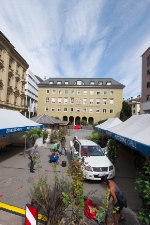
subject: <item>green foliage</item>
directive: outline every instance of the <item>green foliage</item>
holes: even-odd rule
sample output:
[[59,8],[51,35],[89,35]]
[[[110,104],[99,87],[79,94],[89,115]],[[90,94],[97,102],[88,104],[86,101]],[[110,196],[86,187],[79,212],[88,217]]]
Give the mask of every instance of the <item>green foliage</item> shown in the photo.
[[43,140],[46,140],[48,136],[48,132],[44,130],[43,133]]
[[110,160],[114,166],[115,162],[116,164],[116,160],[118,157],[118,153],[119,147],[118,142],[114,139],[109,139],[107,143],[107,147],[108,151],[107,155]]
[[31,129],[29,130],[24,132],[24,134],[19,138],[22,139],[26,139],[30,140],[31,144],[34,145],[35,143],[35,141],[36,139],[41,137],[42,135],[42,130],[39,128],[33,128],[35,129]]
[[83,185],[83,179],[84,181],[83,173],[81,165],[82,165],[82,161],[80,164],[78,161],[74,160],[72,160],[71,164],[67,169],[67,175],[71,177],[71,182],[69,191],[67,193],[66,191],[62,193],[63,195],[63,202],[65,206],[66,210],[67,209],[70,207],[71,207],[72,213],[71,217],[67,219],[66,223],[64,224],[72,224],[73,221],[74,223],[79,225],[83,224],[83,218],[84,204]]
[[[58,177],[58,175],[56,171],[56,166],[55,164],[51,164],[54,166],[52,166],[54,174],[54,184],[50,185],[47,182],[47,177],[45,176],[41,176],[37,184],[34,184],[33,188],[31,190],[31,197],[33,205],[37,207],[39,211],[43,216],[43,217],[45,220],[47,225],[54,225],[58,224],[58,220],[59,222],[63,216],[63,214],[64,210],[65,210],[63,201],[62,200],[62,193],[64,190],[64,185],[63,187],[62,182]],[[68,186],[67,181],[65,181],[66,185],[67,186]]]
[[87,137],[87,139],[92,141],[98,144],[99,144],[100,139],[99,134],[97,131],[93,131],[90,136]]
[[60,118],[56,116],[57,117],[53,117],[56,119],[61,120]]
[[104,120],[102,120],[98,121],[98,124],[101,124],[105,122],[106,121],[108,120],[106,119]]
[[128,103],[128,102],[123,101],[122,106],[122,108],[120,114],[120,120],[124,121],[123,122],[128,119],[132,116],[132,112],[131,107]]
[[139,198],[140,198],[142,203],[142,207],[143,211],[138,213],[138,216],[141,221],[145,224],[150,224],[150,161],[149,161],[145,163],[143,167],[143,171],[139,173],[139,177],[136,180],[136,185],[135,190],[138,190],[139,194]]
[[81,125],[86,126],[88,124],[86,120],[81,120],[80,123]]

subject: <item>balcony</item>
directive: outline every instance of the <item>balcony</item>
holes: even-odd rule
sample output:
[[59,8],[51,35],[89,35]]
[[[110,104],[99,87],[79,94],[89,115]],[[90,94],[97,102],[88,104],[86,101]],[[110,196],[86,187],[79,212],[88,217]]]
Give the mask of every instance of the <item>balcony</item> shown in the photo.
[[0,61],[0,70],[4,68],[4,62],[1,58]]
[[11,69],[9,69],[8,76],[10,78],[14,76],[13,70]]
[[7,87],[7,91],[8,93],[12,93],[13,91],[13,89],[11,85],[8,85]]

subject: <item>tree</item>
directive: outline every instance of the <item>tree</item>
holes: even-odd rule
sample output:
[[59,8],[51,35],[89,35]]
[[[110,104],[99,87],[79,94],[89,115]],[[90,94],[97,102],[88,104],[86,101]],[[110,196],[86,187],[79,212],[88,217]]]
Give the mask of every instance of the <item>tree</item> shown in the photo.
[[42,130],[39,128],[34,128],[36,129],[31,129],[27,131],[25,131],[25,132],[21,137],[21,139],[26,139],[30,140],[30,144],[33,145],[35,144],[36,139],[42,136]]
[[122,108],[120,114],[120,118],[123,122],[131,117],[132,115],[131,107],[127,102],[123,101],[122,106]]

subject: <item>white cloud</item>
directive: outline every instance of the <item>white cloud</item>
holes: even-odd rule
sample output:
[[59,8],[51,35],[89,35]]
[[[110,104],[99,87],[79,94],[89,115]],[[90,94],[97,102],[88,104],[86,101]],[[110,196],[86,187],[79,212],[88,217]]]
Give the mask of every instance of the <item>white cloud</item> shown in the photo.
[[0,18],[1,30],[10,41],[29,64],[32,72],[42,78],[46,75],[47,79],[49,77],[111,77],[127,86],[124,90],[124,97],[127,98],[140,93],[141,87],[141,55],[150,45],[150,32],[148,28],[150,25],[150,10],[149,1],[131,0],[124,1],[106,0],[59,0],[55,1],[43,0],[25,0],[7,0],[1,1],[0,12]]

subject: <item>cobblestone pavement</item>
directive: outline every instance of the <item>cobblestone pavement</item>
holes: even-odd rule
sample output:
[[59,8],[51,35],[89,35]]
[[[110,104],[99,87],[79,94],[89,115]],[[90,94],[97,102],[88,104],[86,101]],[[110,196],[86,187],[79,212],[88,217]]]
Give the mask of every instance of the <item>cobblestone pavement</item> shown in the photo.
[[[29,149],[26,150],[25,158],[23,154],[23,150],[19,147],[13,147],[11,151],[1,151],[0,154],[0,201],[9,204],[22,208],[25,208],[25,204],[30,203],[30,189],[38,180],[39,175],[37,170],[32,174],[29,169],[30,165],[30,161],[28,157]],[[119,155],[116,166],[116,176],[114,180],[117,184],[123,191],[127,197],[128,201],[128,208],[124,210],[126,221],[119,224],[126,225],[138,225],[140,224],[137,218],[136,213],[140,208],[140,202],[138,198],[138,193],[134,189],[135,184],[134,184],[137,174],[136,170],[132,167],[133,163],[133,157],[130,152],[121,149]],[[40,170],[40,174],[47,174],[48,183],[53,184],[54,177],[53,174],[51,164],[49,164],[49,157],[50,153],[49,146],[46,148],[42,147],[38,148],[39,153],[42,167]],[[86,181],[84,184],[84,189],[85,195],[92,190],[97,190],[95,194],[91,198],[93,202],[99,205],[101,204],[103,194],[106,187],[105,185],[98,181]],[[0,225],[24,225],[24,219],[10,213],[7,213],[0,210]],[[67,142],[69,147],[69,141],[72,140],[73,136],[76,135],[80,138],[83,138],[89,135],[91,131],[79,130],[81,131],[73,131],[67,138]],[[59,176],[66,176],[65,174],[66,168],[61,166],[61,162],[60,165],[57,165],[57,171],[59,171]],[[62,156],[61,157],[60,161],[66,160],[68,164],[70,160],[70,154],[68,154],[68,157]],[[86,219],[89,225],[96,224],[95,221],[90,221]],[[12,218],[14,218],[14,224]]]

